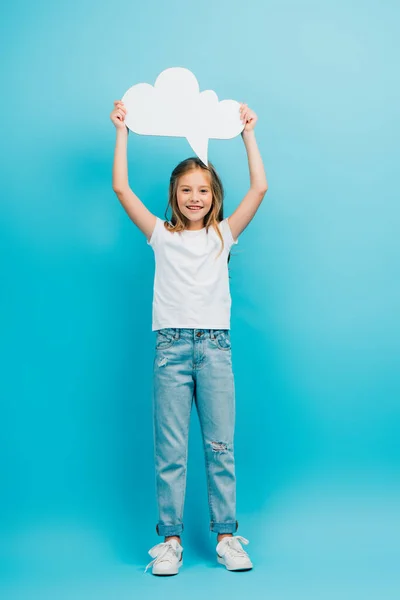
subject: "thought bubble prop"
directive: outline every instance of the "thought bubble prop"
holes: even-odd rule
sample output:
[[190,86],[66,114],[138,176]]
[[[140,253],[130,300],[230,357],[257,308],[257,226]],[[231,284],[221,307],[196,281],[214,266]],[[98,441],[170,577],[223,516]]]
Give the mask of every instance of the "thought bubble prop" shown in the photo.
[[233,100],[225,100],[219,101],[216,93],[211,90],[200,91],[199,85],[195,76],[190,70],[179,67],[173,67],[162,71],[156,80],[154,86],[147,83],[139,83],[129,88],[122,98],[127,110],[125,121],[127,127],[136,134],[147,135],[185,137],[196,154],[207,166],[208,162],[208,139],[231,139],[243,132],[244,126],[240,118],[240,104]]

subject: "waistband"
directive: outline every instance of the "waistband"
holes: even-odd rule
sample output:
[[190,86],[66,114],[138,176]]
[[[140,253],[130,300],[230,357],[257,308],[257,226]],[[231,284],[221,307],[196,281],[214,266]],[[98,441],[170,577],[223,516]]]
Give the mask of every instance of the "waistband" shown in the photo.
[[230,331],[229,329],[217,329],[177,328],[170,328],[163,328],[159,330],[156,330],[156,333],[160,331],[164,333],[172,336],[176,339],[179,339],[180,337],[193,338],[208,338],[215,339],[220,333],[224,333],[225,335],[229,335]]

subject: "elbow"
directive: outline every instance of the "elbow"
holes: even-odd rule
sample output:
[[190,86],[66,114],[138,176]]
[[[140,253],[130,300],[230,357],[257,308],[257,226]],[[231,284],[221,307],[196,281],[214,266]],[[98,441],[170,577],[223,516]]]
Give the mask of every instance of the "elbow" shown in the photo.
[[119,186],[113,185],[112,188],[115,194],[118,196],[123,194],[125,190],[126,189],[121,186]]
[[254,190],[261,199],[262,199],[267,192],[268,190],[268,186],[266,185],[264,186],[258,186],[255,188],[253,188]]

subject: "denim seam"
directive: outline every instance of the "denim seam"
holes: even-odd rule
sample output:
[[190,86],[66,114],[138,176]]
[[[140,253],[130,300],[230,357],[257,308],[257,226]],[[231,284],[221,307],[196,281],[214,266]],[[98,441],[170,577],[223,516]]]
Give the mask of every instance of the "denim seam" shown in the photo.
[[208,498],[209,512],[211,517],[211,521],[215,520],[214,519],[214,510],[212,502],[211,485],[210,480],[209,459],[208,461],[207,449],[204,434],[203,428],[201,428],[202,432],[203,441],[203,445],[205,458],[207,475],[207,482]]
[[[213,344],[213,346],[220,350],[224,352],[231,351],[231,342],[229,345],[229,347],[221,347],[218,342],[218,336],[211,337],[210,335],[210,339]],[[230,340],[228,341],[230,342]]]
[[[185,463],[182,486],[181,497],[181,507],[179,513],[179,517],[181,521],[182,523],[183,521],[183,514],[185,498],[185,493],[187,477],[187,473],[188,451],[188,438],[187,440],[185,454]],[[187,421],[188,421],[190,426],[190,416],[192,407],[193,399],[193,395],[192,397],[188,417]],[[189,431],[188,434],[189,436]]]
[[175,343],[176,339],[177,338],[172,338],[168,344],[164,343],[166,342],[161,342],[161,344],[167,344],[165,345],[157,345],[156,343],[156,350],[158,351],[162,351],[168,349]]
[[[174,333],[170,339],[168,344],[166,345],[160,345],[160,347],[157,343],[157,336],[156,339],[156,350],[164,350],[168,349],[179,339],[180,335],[179,329],[176,329],[175,333]],[[161,344],[165,343],[167,342],[161,342]],[[158,331],[157,334],[158,336]],[[166,337],[168,336],[163,336]]]

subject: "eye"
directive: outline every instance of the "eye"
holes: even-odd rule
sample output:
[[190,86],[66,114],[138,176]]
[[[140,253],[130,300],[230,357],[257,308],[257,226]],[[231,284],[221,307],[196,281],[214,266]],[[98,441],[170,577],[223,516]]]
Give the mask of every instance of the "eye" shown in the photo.
[[206,189],[200,190],[204,193],[207,193],[208,190]]

